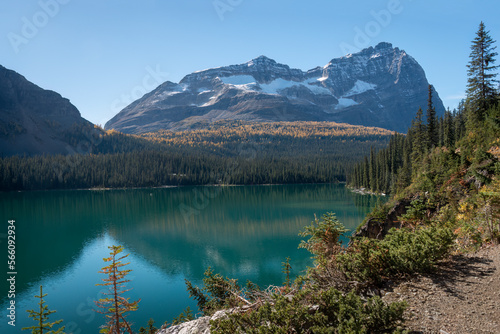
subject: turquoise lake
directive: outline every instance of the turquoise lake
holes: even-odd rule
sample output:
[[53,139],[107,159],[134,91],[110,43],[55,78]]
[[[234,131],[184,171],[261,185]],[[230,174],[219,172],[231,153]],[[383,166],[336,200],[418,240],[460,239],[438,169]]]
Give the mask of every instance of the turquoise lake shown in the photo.
[[15,287],[16,327],[8,326],[8,306],[7,261],[4,262],[0,301],[2,310],[0,333],[21,333],[21,327],[32,326],[35,322],[28,317],[27,309],[36,309],[38,301],[33,296],[38,293],[40,284],[48,295],[45,299],[49,308],[58,312],[51,315],[51,321],[63,319],[67,333],[96,333],[105,321],[102,315],[95,312],[94,301],[101,296],[102,287],[96,286],[105,276],[97,272],[104,266],[103,258],[109,256],[108,245],[124,245],[132,271],[129,276],[131,290],[125,295],[133,300],[141,299],[138,310],[129,314],[135,332],[152,317],[157,327],[172,319],[189,306],[197,313],[196,303],[188,297],[185,285],[185,278],[200,286],[205,269],[211,266],[214,271],[230,278],[237,278],[242,285],[248,279],[262,287],[281,284],[285,278],[281,271],[286,258],[291,257],[292,276],[300,274],[312,263],[308,251],[296,248],[302,239],[297,235],[304,227],[327,212],[334,212],[346,227],[353,230],[360,224],[367,212],[384,198],[352,193],[342,184],[319,185],[286,185],[218,187],[186,187],[153,189],[53,191],[0,193],[0,207],[3,228],[0,232],[0,248],[7,255],[7,220],[15,220],[16,234],[16,282]]

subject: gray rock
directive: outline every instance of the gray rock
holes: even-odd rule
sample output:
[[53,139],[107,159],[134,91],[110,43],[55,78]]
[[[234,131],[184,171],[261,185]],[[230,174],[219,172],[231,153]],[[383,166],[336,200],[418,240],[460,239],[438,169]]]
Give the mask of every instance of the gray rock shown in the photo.
[[188,322],[187,322],[158,331],[157,334],[210,334],[210,324],[209,326],[210,317],[202,317]]
[[235,311],[235,309],[230,309],[228,310],[221,310],[214,313],[211,317],[209,316],[201,317],[197,319],[164,329],[161,329],[157,334],[210,334],[210,321],[218,320],[225,317],[227,314]]
[[[204,126],[209,123],[221,120],[272,121],[334,121],[369,126],[377,126],[405,133],[419,107],[426,108],[428,93],[428,83],[424,71],[414,58],[388,43],[381,43],[376,46],[365,49],[358,53],[331,60],[325,67],[317,67],[305,72],[277,62],[264,56],[256,58],[246,63],[199,71],[186,76],[178,83],[166,82],[122,110],[106,124],[106,129],[114,129],[128,133],[141,133],[163,129],[185,129]],[[444,114],[444,105],[434,90],[434,104],[438,115]]]

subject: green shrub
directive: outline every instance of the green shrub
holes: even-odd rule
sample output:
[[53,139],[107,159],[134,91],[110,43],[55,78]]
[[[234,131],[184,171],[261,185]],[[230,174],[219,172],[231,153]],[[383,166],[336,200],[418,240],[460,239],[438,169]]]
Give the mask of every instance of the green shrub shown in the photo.
[[201,311],[206,315],[211,315],[221,309],[230,307],[239,306],[240,303],[237,297],[241,292],[241,290],[237,283],[237,279],[230,279],[222,277],[220,274],[214,274],[213,270],[209,267],[204,273],[205,277],[203,279],[203,287],[201,288],[192,285],[190,281],[186,280],[187,289],[190,297],[194,298],[197,302],[200,311]]
[[382,240],[378,240],[365,238],[355,239],[348,250],[339,254],[336,259],[340,269],[349,279],[370,284],[379,284],[383,277],[397,276],[406,274],[423,273],[433,270],[437,262],[445,257],[450,253],[455,237],[449,228],[431,226],[419,228],[414,231],[407,229],[391,229],[386,237]]
[[[323,216],[321,221],[317,219],[300,234],[310,238],[301,242],[301,246],[315,254],[316,266],[309,269],[305,284],[291,284],[288,276],[281,293],[269,294],[249,284],[245,291],[240,288],[235,280],[230,280],[214,274],[210,268],[205,273],[204,288],[193,287],[188,281],[189,294],[196,299],[201,310],[208,315],[222,308],[233,308],[227,315],[211,322],[211,333],[227,334],[246,333],[264,334],[269,333],[377,333],[400,332],[399,327],[403,322],[404,303],[385,304],[379,297],[364,299],[354,291],[366,286],[379,284],[384,277],[393,277],[407,274],[428,272],[434,269],[437,262],[449,254],[455,237],[449,228],[431,226],[421,227],[414,230],[404,229],[392,229],[383,240],[363,238],[355,239],[349,248],[342,247],[338,238],[347,230],[338,221],[333,214],[329,213]],[[242,308],[241,298],[246,297],[246,308]],[[284,265],[285,273],[289,270],[286,261]]]
[[341,235],[342,235],[348,231],[337,219],[334,213],[329,212],[324,215],[321,220],[316,218],[310,225],[305,227],[303,232],[299,232],[299,236],[305,237],[309,236],[310,238],[306,241],[302,240],[298,248],[304,248],[315,255],[315,259],[320,262],[327,260],[334,254],[338,253],[341,243],[339,239]]
[[347,250],[337,255],[334,265],[338,267],[338,270],[346,276],[348,281],[360,283],[364,286],[371,285],[378,285],[381,281],[385,267],[384,258],[386,251],[381,245],[380,240],[365,238],[360,239],[355,239]]
[[450,229],[446,228],[432,226],[418,229],[414,232],[404,229],[393,229],[385,239],[383,243],[388,250],[387,255],[388,260],[387,265],[386,274],[403,274],[422,273],[431,271],[437,262],[445,257],[449,254],[455,238]]
[[299,292],[292,298],[277,296],[273,305],[268,302],[264,304],[257,310],[245,313],[233,313],[216,321],[211,321],[211,332],[221,334],[248,333],[252,334],[281,333],[285,334],[290,333],[380,333],[395,332],[403,320],[403,313],[407,304],[398,302],[387,306],[379,297],[370,298],[365,302],[359,296],[352,292],[344,294],[337,290],[332,288],[317,294],[307,290]]
[[428,208],[426,204],[421,198],[417,198],[410,203],[410,206],[406,207],[407,212],[400,217],[402,221],[412,226],[415,226],[422,222],[426,221],[426,213]]

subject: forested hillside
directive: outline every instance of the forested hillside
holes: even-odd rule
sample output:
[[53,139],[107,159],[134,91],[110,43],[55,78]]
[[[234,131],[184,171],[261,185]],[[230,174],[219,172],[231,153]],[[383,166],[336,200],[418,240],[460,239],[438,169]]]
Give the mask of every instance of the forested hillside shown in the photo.
[[419,109],[407,136],[395,135],[391,138],[389,147],[376,152],[372,150],[370,156],[356,166],[349,178],[349,184],[354,187],[362,187],[377,192],[384,191],[393,193],[393,200],[386,206],[373,213],[372,217],[383,218],[395,203],[409,203],[401,217],[402,223],[411,225],[432,223],[447,224],[455,227],[461,243],[477,245],[486,240],[500,241],[500,97],[496,79],[498,66],[494,65],[496,55],[494,43],[482,22],[475,39],[472,43],[468,72],[467,97],[455,111],[446,113],[443,118],[435,118],[432,103],[428,104],[425,116]]
[[169,131],[161,130],[157,132],[149,133],[140,136],[156,143],[165,144],[169,147],[187,147],[224,156],[239,156],[250,147],[255,151],[255,155],[270,157],[294,157],[299,156],[316,157],[324,160],[326,156],[336,159],[341,157],[350,160],[351,156],[361,156],[362,152],[373,146],[383,147],[392,132],[379,128],[356,126],[342,123],[326,122],[280,122],[258,123],[238,121],[221,121],[214,124],[208,125],[206,129],[202,129],[182,131]]
[[344,181],[350,168],[373,148],[379,149],[385,146],[392,132],[382,129],[323,122],[290,122],[270,123],[218,122],[207,129],[178,132],[165,131],[147,134],[141,137],[94,128],[89,136],[80,138],[74,145],[80,149],[78,154],[63,156],[12,157],[0,159],[0,189],[5,190],[98,188],[149,187],[175,185],[234,184],[303,183],[320,183]]
[[365,188],[378,193],[396,193],[411,184],[412,174],[417,173],[425,158],[429,158],[429,153],[436,149],[455,152],[466,132],[466,117],[465,102],[461,102],[458,108],[452,111],[446,110],[444,117],[437,117],[432,101],[432,91],[429,85],[429,94],[428,105],[424,116],[422,109],[418,110],[407,135],[395,134],[391,137],[388,147],[378,151],[372,149],[369,156],[365,156],[363,161],[356,165],[349,177],[349,185],[356,188]]

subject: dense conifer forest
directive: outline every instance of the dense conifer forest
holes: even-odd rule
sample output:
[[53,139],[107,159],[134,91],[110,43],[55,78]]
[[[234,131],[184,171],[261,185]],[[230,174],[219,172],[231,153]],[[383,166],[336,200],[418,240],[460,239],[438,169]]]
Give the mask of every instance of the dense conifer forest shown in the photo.
[[362,162],[358,163],[349,176],[349,185],[356,188],[364,188],[377,193],[394,193],[401,190],[410,185],[414,173],[418,172],[419,167],[434,149],[450,151],[455,151],[466,132],[466,112],[465,101],[461,102],[458,108],[452,111],[446,110],[444,117],[436,117],[434,108],[432,104],[432,93],[431,86],[429,86],[429,100],[425,117],[421,108],[417,111],[411,127],[406,135],[398,134],[391,136],[388,147],[377,151],[372,148],[369,156],[365,156]]
[[115,131],[105,131],[96,127],[92,129],[77,129],[80,135],[69,137],[78,151],[70,155],[24,157],[17,156],[0,159],[0,189],[8,190],[72,189],[89,188],[155,187],[177,185],[238,184],[325,183],[346,181],[346,175],[356,162],[369,152],[370,148],[380,149],[385,146],[392,132],[382,129],[323,122],[288,122],[268,123],[219,122],[205,129],[189,130],[179,132],[163,131],[136,136],[122,134]]

